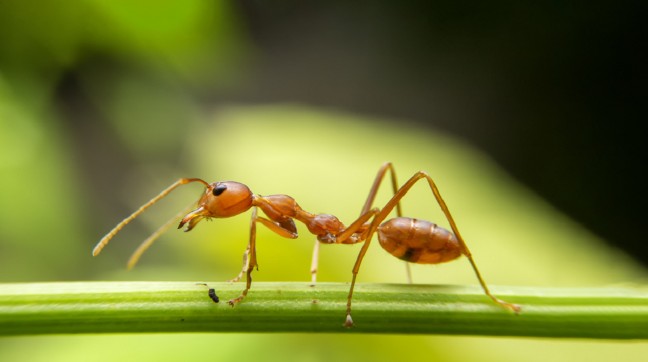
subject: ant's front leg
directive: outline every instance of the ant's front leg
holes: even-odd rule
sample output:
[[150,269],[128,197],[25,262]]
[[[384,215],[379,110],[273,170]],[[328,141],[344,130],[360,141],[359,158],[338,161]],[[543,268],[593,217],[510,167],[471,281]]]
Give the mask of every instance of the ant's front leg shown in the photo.
[[249,243],[243,255],[242,260],[243,261],[241,270],[237,276],[229,280],[228,281],[228,282],[233,283],[240,281],[241,278],[248,268],[248,258],[250,250],[250,246]]
[[[246,267],[241,273],[241,274],[245,271],[247,274],[246,283],[246,287],[238,297],[233,299],[228,302],[232,307],[244,299],[247,295],[251,287],[252,277],[251,279],[251,274],[254,268],[258,266],[256,258],[256,249],[255,245],[256,241],[256,233],[257,211],[257,207],[252,207],[252,213],[250,227],[250,234],[249,243],[244,256],[246,260]],[[239,277],[240,280],[240,274]]]
[[248,245],[243,257],[243,268],[237,277],[231,280],[231,281],[235,282],[241,279],[242,275],[246,272],[246,287],[243,291],[240,296],[229,301],[229,304],[233,306],[243,300],[247,294],[251,286],[252,279],[251,276],[252,271],[256,268],[258,269],[258,265],[256,257],[256,223],[259,222],[267,227],[272,231],[283,237],[295,239],[298,235],[293,220],[289,218],[285,218],[284,220],[276,221],[270,220],[263,217],[257,216],[257,208],[256,206],[252,208],[252,212],[250,228],[250,237]]

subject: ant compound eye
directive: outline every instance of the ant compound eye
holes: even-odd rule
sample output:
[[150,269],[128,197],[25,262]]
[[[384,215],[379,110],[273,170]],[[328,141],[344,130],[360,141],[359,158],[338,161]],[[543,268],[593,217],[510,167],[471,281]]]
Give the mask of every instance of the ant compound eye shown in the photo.
[[218,196],[222,194],[227,188],[227,186],[223,184],[220,184],[215,187],[214,187],[212,192],[214,196]]

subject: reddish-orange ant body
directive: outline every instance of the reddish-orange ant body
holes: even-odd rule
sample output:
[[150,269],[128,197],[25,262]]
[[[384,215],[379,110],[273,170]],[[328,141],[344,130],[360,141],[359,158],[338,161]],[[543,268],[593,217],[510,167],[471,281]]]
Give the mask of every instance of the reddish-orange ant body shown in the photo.
[[[251,273],[257,265],[256,248],[256,223],[260,223],[281,236],[288,238],[298,238],[294,219],[304,223],[312,234],[317,236],[311,271],[315,282],[319,244],[352,244],[364,242],[352,271],[352,280],[348,296],[345,326],[352,327],[351,308],[352,297],[357,275],[374,233],[378,233],[379,242],[384,249],[398,258],[408,262],[424,264],[435,264],[453,260],[462,255],[467,257],[485,294],[497,304],[516,313],[520,311],[520,306],[502,301],[491,294],[478,269],[434,181],[426,172],[418,171],[399,189],[392,163],[385,163],[379,170],[359,217],[347,227],[334,216],[327,214],[312,214],[302,209],[293,198],[287,195],[274,195],[266,196],[256,195],[244,184],[232,181],[209,183],[197,178],[183,178],[177,181],[121,222],[99,241],[93,251],[94,256],[98,255],[110,240],[128,223],[179,186],[194,182],[202,183],[206,189],[198,201],[197,208],[182,217],[178,229],[187,224],[186,231],[191,231],[201,219],[233,217],[252,208],[249,243],[244,254],[243,270],[233,281],[237,281],[246,273],[246,287],[238,297],[228,302],[233,306],[245,298],[251,286]],[[427,221],[401,216],[400,202],[414,184],[421,179],[426,179],[453,232]],[[391,178],[394,195],[382,209],[372,208],[378,189],[387,171],[391,171]],[[143,242],[130,259],[129,267],[133,266],[142,254],[177,218],[173,218]],[[396,207],[398,217],[383,222]],[[268,218],[257,215],[259,207]]]

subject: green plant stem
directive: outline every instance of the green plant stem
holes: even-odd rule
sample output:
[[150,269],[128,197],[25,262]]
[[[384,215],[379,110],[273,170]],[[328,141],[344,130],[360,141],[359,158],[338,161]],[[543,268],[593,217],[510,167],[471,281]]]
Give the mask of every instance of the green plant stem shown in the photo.
[[354,328],[343,328],[348,284],[322,283],[312,288],[306,283],[254,283],[246,300],[232,308],[226,301],[239,295],[243,284],[209,283],[221,300],[217,305],[207,296],[207,286],[187,282],[72,282],[61,283],[0,284],[0,335],[145,332],[312,332],[367,333],[444,334],[630,339],[648,339],[648,291],[634,288],[616,289],[493,288],[493,293],[502,299],[522,305],[522,312],[516,315],[495,305],[477,287],[414,285],[362,284],[357,285],[353,301]]

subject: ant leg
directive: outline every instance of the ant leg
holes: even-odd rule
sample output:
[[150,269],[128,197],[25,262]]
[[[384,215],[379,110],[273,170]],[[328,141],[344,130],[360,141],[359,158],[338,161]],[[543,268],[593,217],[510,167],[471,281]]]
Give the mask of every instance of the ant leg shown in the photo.
[[450,225],[453,232],[457,238],[462,249],[462,253],[469,261],[483,290],[485,294],[497,304],[516,313],[520,312],[521,308],[519,305],[503,301],[492,295],[480,273],[478,268],[466,243],[461,235],[457,226],[433,179],[426,172],[420,172],[413,176],[411,184],[424,177],[427,181],[437,201]]
[[[350,225],[345,229],[337,234],[335,243],[340,244],[350,244],[357,243],[363,241],[367,234],[365,232],[369,227],[370,223],[368,223],[368,220],[375,215],[379,213],[380,210],[376,208],[369,210],[364,213]],[[361,237],[356,240],[349,240],[352,236],[359,232],[361,233]]]
[[[378,212],[371,209],[381,183],[385,176],[387,171],[391,171],[391,181],[394,194],[398,191],[398,185],[394,168],[391,162],[385,162],[380,168],[375,178],[359,217],[355,222],[336,236],[336,243],[343,243],[353,235],[357,231],[364,227],[364,224],[369,218]],[[316,276],[318,267],[319,251],[319,242],[317,239],[314,246],[311,267],[311,286],[316,285]],[[408,266],[406,262],[407,273],[408,277],[407,278],[408,282],[411,283],[411,274]],[[397,215],[402,216],[400,205],[399,203],[397,206]]]
[[[281,236],[288,238],[294,239],[298,237],[297,233],[285,228],[277,222],[262,217],[258,217],[256,221],[260,222],[274,232]],[[316,283],[316,277],[318,264],[319,248],[319,242],[316,238],[312,256],[311,271],[311,286],[314,286]]]
[[[298,234],[282,227],[280,224],[259,216],[254,217],[255,222],[259,222],[267,227],[272,231],[283,237],[294,239],[298,237]],[[250,245],[249,243],[243,255],[243,266],[241,272],[234,278],[227,282],[237,282],[241,279],[243,275],[249,269],[249,265]]]
[[311,286],[315,286],[316,285],[317,275],[318,266],[319,252],[320,244],[319,240],[315,239],[315,244],[313,250],[312,257],[311,270]]
[[[262,217],[258,216],[255,219],[256,222],[260,222],[274,232],[281,236],[288,238],[294,239],[298,237],[298,234],[291,231],[282,227],[277,223]],[[228,281],[230,282],[237,282],[241,279],[243,274],[247,271],[250,251],[250,243],[246,249],[243,255],[243,267],[241,271],[238,276]]]
[[485,294],[497,304],[505,308],[517,313],[521,310],[520,306],[500,300],[491,294],[477,267],[467,246],[461,235],[455,222],[433,179],[425,172],[419,171],[408,180],[396,193],[380,212],[374,218],[368,231],[366,240],[359,253],[353,269],[352,281],[347,300],[347,317],[344,325],[347,327],[353,326],[353,321],[351,317],[351,311],[352,297],[357,275],[362,261],[370,244],[373,235],[379,226],[407,193],[416,182],[424,178],[426,179],[437,201],[450,225],[453,232],[457,238],[462,249],[462,254],[467,257]]
[[251,287],[252,277],[251,279],[251,274],[255,267],[258,267],[256,256],[256,249],[255,245],[256,239],[257,207],[252,207],[252,213],[250,227],[250,235],[248,248],[249,250],[248,256],[246,274],[247,272],[246,284],[246,288],[242,292],[240,296],[229,301],[228,303],[233,306],[242,301],[247,295]]
[[371,239],[377,228],[380,223],[380,221],[377,222],[379,216],[382,215],[382,212],[375,216],[370,225],[367,233],[366,238],[359,253],[355,264],[352,271],[352,279],[347,300],[347,314],[344,326],[348,328],[352,327],[354,324],[351,315],[351,311],[352,297],[355,285],[358,272],[362,261],[366,253],[371,241]]
[[[296,239],[298,236],[297,232],[285,228],[278,222],[272,221],[263,217],[258,216],[256,219],[257,222],[259,222],[270,229],[272,231],[283,237],[292,239]],[[294,223],[292,226],[294,227]],[[291,222],[292,224],[292,219]]]
[[[366,201],[361,213],[363,213],[367,211],[371,208],[376,196],[379,187],[387,171],[390,171],[393,194],[396,195],[398,188],[398,184],[396,175],[394,167],[391,162],[385,162],[380,168],[377,174]],[[408,262],[404,262],[406,271],[406,279],[408,284],[412,284],[412,278],[411,267]],[[402,209],[399,201],[396,205],[396,213],[398,217],[402,217]]]
[[238,275],[234,278],[228,280],[228,282],[233,283],[238,282],[246,271],[248,267],[248,257],[250,249],[249,243],[242,257],[243,264],[242,262],[242,266],[243,265],[241,270]]
[[[264,225],[269,229],[286,238],[295,239],[297,238],[297,233],[284,228],[278,223],[257,215],[256,208],[252,212],[252,225],[250,225],[250,241],[243,255],[243,268],[239,274],[234,278],[227,281],[233,283],[238,282],[248,270],[255,269],[253,268],[259,266],[255,264],[250,267],[250,253],[252,249],[252,245],[256,242],[253,239],[252,233],[254,233],[254,239],[256,239],[256,223],[259,222]],[[256,248],[254,248],[255,254],[256,256]]]
[[[368,220],[379,212],[378,208],[374,208],[365,212],[350,225],[340,232],[336,234],[330,243],[343,244],[355,244],[364,241],[366,235],[366,231],[369,226]],[[312,255],[311,272],[311,286],[316,285],[316,277],[318,266],[318,261],[320,244],[320,240],[316,239]]]
[[[398,184],[395,171],[393,166],[391,162],[386,162],[380,167],[378,172],[375,178],[365,203],[361,211],[361,215],[365,213],[370,210],[377,194],[378,189],[387,171],[391,171],[391,182],[394,195],[398,192]],[[399,202],[396,207],[398,217],[402,216],[402,211]]]

